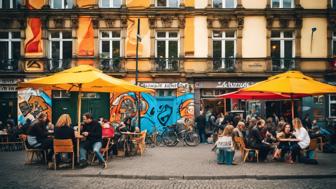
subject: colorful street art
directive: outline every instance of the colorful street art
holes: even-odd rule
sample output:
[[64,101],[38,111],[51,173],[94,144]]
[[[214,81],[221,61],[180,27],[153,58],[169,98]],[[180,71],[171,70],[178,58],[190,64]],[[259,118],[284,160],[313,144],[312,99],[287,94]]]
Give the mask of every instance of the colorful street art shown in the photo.
[[83,8],[90,8],[95,6],[96,2],[96,0],[77,0],[77,3],[78,7]]
[[94,32],[91,20],[93,19],[89,17],[79,17],[79,21],[78,36],[77,34],[78,40],[78,53],[77,51],[78,56],[93,56],[94,54]]
[[37,115],[38,115],[42,112],[46,113],[48,115],[48,119],[51,120],[51,114],[52,110],[51,108],[52,104],[51,97],[51,91],[47,92],[41,91],[43,90],[25,89],[21,89],[23,90],[18,90],[18,123],[24,124],[27,118],[31,119],[32,121],[36,119]]
[[[181,96],[177,97],[155,97],[149,94],[145,93],[141,93],[141,120],[141,130],[146,130],[150,133],[155,126],[158,131],[163,131],[164,127],[171,125],[176,124],[177,120],[181,119],[183,117],[190,118],[192,119],[194,115],[194,102],[193,93],[187,93]],[[111,121],[122,121],[123,117],[131,115],[132,116],[136,115],[136,97],[134,93],[125,93],[114,96],[111,96]]]
[[[26,57],[39,57],[43,56],[43,52],[42,31],[42,27],[40,18],[27,18],[27,22],[26,35],[25,46],[24,46]],[[33,0],[35,1],[29,0],[31,1],[27,1],[27,5],[28,9],[39,9],[43,6],[44,2],[43,0]]]

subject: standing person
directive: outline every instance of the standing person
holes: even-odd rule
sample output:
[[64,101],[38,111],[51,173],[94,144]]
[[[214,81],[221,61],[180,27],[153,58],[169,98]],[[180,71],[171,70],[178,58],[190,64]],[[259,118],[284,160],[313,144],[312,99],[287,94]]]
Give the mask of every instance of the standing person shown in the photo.
[[87,152],[88,150],[93,149],[93,151],[97,157],[99,161],[103,166],[103,168],[107,168],[107,164],[104,158],[100,152],[100,150],[102,146],[102,130],[101,126],[97,121],[93,119],[92,115],[89,113],[85,113],[83,116],[84,125],[83,126],[82,132],[81,134],[86,137],[85,141],[81,142],[80,147],[80,167],[84,167],[88,165],[86,158]]
[[294,129],[294,133],[293,134],[295,135],[298,142],[297,144],[294,144],[291,148],[292,161],[296,161],[296,157],[299,156],[299,161],[300,159],[300,150],[302,150],[308,147],[310,143],[310,139],[309,135],[307,131],[303,126],[301,120],[298,118],[294,118],[294,120],[292,121]]
[[47,157],[47,161],[51,163],[53,152],[53,142],[51,138],[48,138],[48,134],[46,129],[47,119],[47,114],[43,113],[40,113],[37,117],[37,119],[33,121],[31,125],[28,129],[28,136],[27,138],[29,146],[33,148],[41,148],[47,150],[49,150]]
[[200,142],[203,143],[207,142],[206,139],[205,127],[206,125],[206,120],[203,112],[202,111],[198,117],[197,117],[195,121],[196,121],[196,125],[199,133],[200,138]]
[[225,114],[222,113],[218,114],[216,121],[216,125],[219,126],[224,125],[224,115]]
[[249,136],[249,144],[251,147],[259,150],[259,158],[261,162],[265,161],[269,152],[271,148],[270,147],[267,143],[264,142],[264,138],[262,136],[261,132],[265,127],[265,121],[261,119],[261,120],[258,121],[256,126],[253,127]]

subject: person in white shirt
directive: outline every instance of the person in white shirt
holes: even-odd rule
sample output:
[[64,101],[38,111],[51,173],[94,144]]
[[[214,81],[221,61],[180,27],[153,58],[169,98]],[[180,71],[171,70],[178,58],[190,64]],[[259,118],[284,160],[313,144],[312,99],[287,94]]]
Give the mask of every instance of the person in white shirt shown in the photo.
[[295,129],[293,134],[294,134],[297,140],[297,144],[292,145],[291,150],[292,160],[295,161],[297,156],[300,156],[300,150],[302,150],[308,147],[310,143],[310,139],[309,135],[307,131],[302,125],[302,123],[300,119],[298,118],[294,118],[294,120],[292,121],[294,129]]
[[220,149],[227,150],[235,152],[234,151],[234,144],[232,139],[232,135],[234,127],[231,125],[227,125],[224,130],[223,134],[221,135],[219,135],[219,137],[215,144],[213,148],[213,150],[217,148],[217,154],[219,150]]

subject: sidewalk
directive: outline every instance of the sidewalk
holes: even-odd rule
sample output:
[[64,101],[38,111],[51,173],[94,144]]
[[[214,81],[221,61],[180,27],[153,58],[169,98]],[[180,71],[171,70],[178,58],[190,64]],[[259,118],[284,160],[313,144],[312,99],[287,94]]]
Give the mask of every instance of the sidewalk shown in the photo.
[[179,146],[171,148],[167,147],[148,148],[144,155],[126,158],[113,158],[108,164],[108,168],[103,170],[98,167],[94,166],[79,170],[62,171],[63,176],[83,177],[81,176],[91,177],[100,176],[98,177],[119,178],[148,179],[157,180],[165,180],[173,178],[180,179],[230,179],[237,178],[274,179],[301,178],[336,178],[336,154],[317,153],[319,165],[295,164],[289,164],[281,162],[257,163],[245,163],[241,162],[240,152],[236,151],[235,158],[239,165],[218,165],[216,162],[216,154],[210,150],[212,145],[202,144],[196,147]]

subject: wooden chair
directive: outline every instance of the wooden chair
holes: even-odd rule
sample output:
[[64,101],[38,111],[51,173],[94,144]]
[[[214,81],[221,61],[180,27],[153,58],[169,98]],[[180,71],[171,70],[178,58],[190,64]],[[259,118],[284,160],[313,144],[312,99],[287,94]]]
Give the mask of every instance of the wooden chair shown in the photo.
[[146,146],[145,140],[147,132],[146,130],[144,131],[142,131],[140,135],[140,137],[135,138],[137,145],[137,151],[141,156],[144,153]]
[[254,151],[256,153],[254,153],[257,159],[257,162],[259,162],[259,150],[255,149],[246,148],[246,146],[243,138],[241,137],[234,137],[234,140],[238,145],[240,149],[241,155],[244,162],[245,162],[248,156],[250,151]]
[[[100,153],[104,155],[102,156],[105,156],[105,160],[108,161],[108,160],[109,155],[108,152],[111,146],[110,143],[111,145],[112,138],[104,138],[107,139],[107,143],[106,143],[105,147],[104,147],[100,149]],[[91,163],[92,165],[95,160],[96,156],[96,155],[94,152],[93,155]]]
[[319,145],[319,151],[322,152],[323,152],[323,148],[325,144],[323,141],[323,137],[317,137],[317,138]]
[[314,151],[314,159],[317,160],[317,153],[316,149],[318,148],[318,139],[312,139],[311,138],[310,143],[308,148],[303,150],[304,155],[305,154],[310,151]]
[[[26,152],[26,160],[25,164],[32,164],[33,158],[34,160],[34,155],[41,160],[43,157],[43,159],[45,164],[47,163],[46,154],[46,150],[40,149],[36,149],[28,148],[27,145],[27,135],[21,134],[23,135],[19,135],[19,137],[22,142],[24,146],[24,148]],[[41,157],[42,155],[42,158]]]
[[54,144],[54,153],[53,157],[54,165],[54,169],[55,171],[57,166],[56,163],[56,155],[60,153],[71,153],[72,155],[72,169],[74,169],[74,152],[72,139],[54,139],[53,146]]

